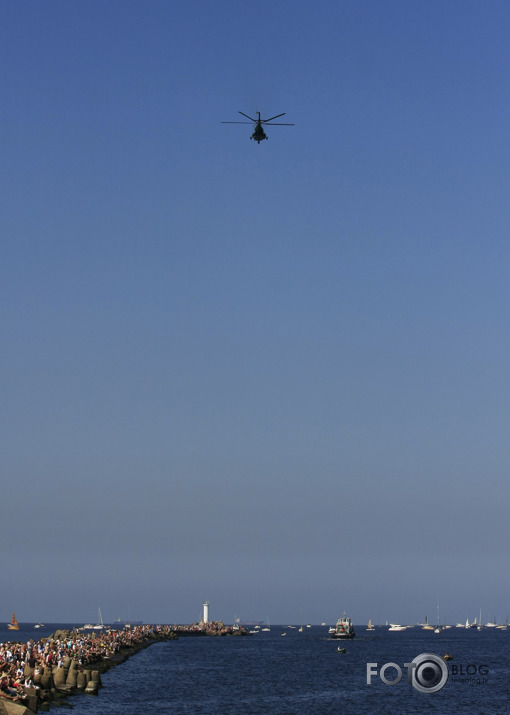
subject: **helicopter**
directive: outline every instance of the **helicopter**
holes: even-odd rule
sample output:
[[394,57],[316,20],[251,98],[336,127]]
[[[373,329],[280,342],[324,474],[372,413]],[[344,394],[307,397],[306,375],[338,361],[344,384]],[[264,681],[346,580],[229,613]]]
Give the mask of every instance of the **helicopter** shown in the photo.
[[[250,138],[255,140],[259,145],[261,141],[269,139],[266,134],[262,125],[267,123],[271,126],[277,125],[284,126],[294,126],[294,124],[286,123],[270,123],[275,119],[285,115],[285,113],[280,114],[268,119],[261,119],[261,113],[257,111],[258,119],[255,119],[240,111],[238,113],[248,118],[251,122],[255,123],[255,128],[253,133]],[[240,121],[234,122],[235,121],[227,122],[220,122],[222,123],[227,123],[248,124],[249,122]]]

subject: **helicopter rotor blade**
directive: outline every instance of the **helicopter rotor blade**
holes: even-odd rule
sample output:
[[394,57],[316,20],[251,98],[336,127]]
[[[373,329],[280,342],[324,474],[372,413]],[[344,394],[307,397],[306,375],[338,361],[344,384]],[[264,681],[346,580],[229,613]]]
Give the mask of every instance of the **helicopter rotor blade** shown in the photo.
[[293,123],[270,123],[272,124],[268,124],[268,126],[295,126],[295,124]]
[[240,114],[246,117],[251,120],[251,121],[256,123],[258,120],[252,118],[248,115],[240,111],[239,112]]
[[285,115],[287,113],[284,113],[277,115],[271,118],[265,119],[261,121],[265,123],[271,121],[273,121],[272,120]]
[[246,124],[251,124],[251,122],[237,121],[223,121],[219,123],[230,123],[239,124],[243,124],[248,125]]

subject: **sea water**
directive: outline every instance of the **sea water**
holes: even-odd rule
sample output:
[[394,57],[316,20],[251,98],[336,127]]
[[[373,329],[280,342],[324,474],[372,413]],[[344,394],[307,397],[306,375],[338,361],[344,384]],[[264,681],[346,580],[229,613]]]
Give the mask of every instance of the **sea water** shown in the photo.
[[[272,625],[271,631],[244,637],[182,637],[178,640],[153,644],[102,675],[103,686],[98,696],[76,695],[67,699],[76,715],[137,715],[147,713],[170,714],[201,713],[209,715],[351,713],[383,713],[403,715],[414,713],[467,713],[471,714],[510,713],[510,630],[450,628],[437,634],[414,627],[401,632],[389,632],[387,627],[378,627],[370,633],[365,626],[356,626],[356,638],[346,641],[331,640],[325,627],[314,626],[301,632]],[[442,657],[448,651],[453,658],[448,664],[448,681],[437,693],[420,693],[408,681],[406,664],[422,653],[431,653]],[[2,640],[24,640],[46,636],[58,628],[56,623],[44,629],[0,632]],[[379,675],[381,668],[388,662],[398,665],[402,672],[401,681],[392,685],[385,684]],[[398,671],[392,665],[382,674],[389,681],[397,679]],[[367,663],[375,674],[367,684]],[[339,645],[346,648],[346,653],[336,652]]]

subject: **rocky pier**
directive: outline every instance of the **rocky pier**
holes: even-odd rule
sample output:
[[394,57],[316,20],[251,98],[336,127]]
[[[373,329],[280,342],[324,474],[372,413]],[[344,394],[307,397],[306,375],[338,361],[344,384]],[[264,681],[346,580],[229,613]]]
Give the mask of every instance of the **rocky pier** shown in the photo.
[[65,705],[68,697],[81,692],[96,696],[102,686],[101,674],[123,662],[136,653],[156,642],[178,639],[172,626],[138,626],[131,629],[84,632],[79,630],[71,631],[58,630],[52,635],[37,642],[2,644],[0,655],[0,715],[30,715],[37,712],[50,710],[52,705]]
[[58,630],[47,638],[20,643],[3,643],[0,649],[0,715],[30,715],[37,712],[50,710],[52,705],[66,705],[66,699],[77,693],[97,695],[102,686],[101,674],[124,661],[141,650],[156,642],[176,640],[180,637],[216,637],[249,635],[247,630],[238,626],[226,626],[221,622],[184,625],[137,626],[120,630],[106,628],[102,630]]

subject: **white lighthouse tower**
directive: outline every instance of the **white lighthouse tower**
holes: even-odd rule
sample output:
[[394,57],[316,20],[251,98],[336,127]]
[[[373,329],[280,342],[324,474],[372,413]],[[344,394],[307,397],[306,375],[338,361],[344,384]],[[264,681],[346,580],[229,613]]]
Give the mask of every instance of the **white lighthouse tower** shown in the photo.
[[209,603],[207,600],[203,602],[203,623],[206,624],[209,622]]

